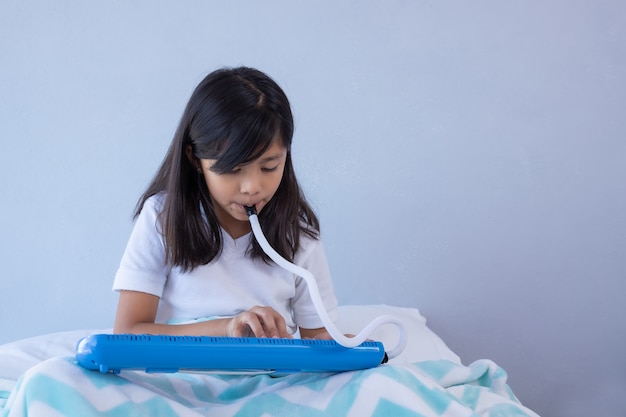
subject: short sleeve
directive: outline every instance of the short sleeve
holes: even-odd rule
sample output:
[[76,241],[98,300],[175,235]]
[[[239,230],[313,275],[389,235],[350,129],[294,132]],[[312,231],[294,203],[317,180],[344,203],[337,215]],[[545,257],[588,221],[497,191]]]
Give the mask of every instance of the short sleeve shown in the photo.
[[161,297],[169,271],[165,263],[165,249],[163,239],[159,229],[158,213],[162,204],[162,198],[158,196],[153,196],[146,201],[137,219],[115,277],[113,287],[114,291],[130,290],[142,292]]
[[[332,321],[338,321],[337,300],[334,291],[329,268],[324,249],[321,241],[317,239],[307,237],[303,239],[303,246],[296,256],[295,263],[311,272],[317,283],[321,298]],[[296,281],[296,293],[292,301],[292,310],[295,323],[300,327],[308,329],[320,328],[324,326],[313,304],[306,281],[302,278],[298,277]]]

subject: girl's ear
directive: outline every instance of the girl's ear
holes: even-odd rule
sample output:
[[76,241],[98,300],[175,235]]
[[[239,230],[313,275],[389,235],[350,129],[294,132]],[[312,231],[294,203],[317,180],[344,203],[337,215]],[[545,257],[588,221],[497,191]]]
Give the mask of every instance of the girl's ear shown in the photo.
[[200,173],[201,171],[201,167],[199,162],[197,158],[194,156],[192,146],[188,143],[185,148],[185,152],[188,159],[192,166]]

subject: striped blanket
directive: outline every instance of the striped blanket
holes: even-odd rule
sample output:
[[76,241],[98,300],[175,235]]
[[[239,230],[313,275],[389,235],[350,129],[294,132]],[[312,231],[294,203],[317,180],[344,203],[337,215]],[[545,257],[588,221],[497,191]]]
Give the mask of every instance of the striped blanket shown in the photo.
[[90,371],[77,366],[73,357],[60,357],[47,360],[31,368],[16,382],[0,381],[0,395],[6,398],[0,413],[3,417],[106,416],[253,416],[257,417],[282,416],[420,416],[424,417],[437,416],[455,417],[468,416],[529,417],[537,415],[519,403],[506,383],[507,376],[504,370],[491,361],[481,360],[466,366],[446,360],[436,360],[407,364],[383,365],[373,369],[333,374],[311,374],[303,373],[277,377],[266,375],[226,375],[191,373],[153,374],[136,371],[127,371],[117,375]]
[[[136,371],[123,371],[119,375],[104,374],[79,367],[72,356],[77,341],[88,334],[107,333],[108,329],[70,331],[38,336],[0,346],[0,417],[111,416],[240,416],[270,417],[283,416],[356,416],[428,417],[432,416],[537,417],[535,413],[521,405],[509,388],[505,371],[490,360],[480,360],[466,366],[428,326],[417,309],[380,306],[340,306],[341,319],[338,324],[343,333],[358,333],[371,319],[384,314],[391,314],[401,319],[407,331],[407,348],[389,363],[372,369],[332,374],[300,373],[277,377],[268,375],[235,375],[196,373],[153,374]],[[371,337],[393,347],[397,336],[393,330],[383,327]]]

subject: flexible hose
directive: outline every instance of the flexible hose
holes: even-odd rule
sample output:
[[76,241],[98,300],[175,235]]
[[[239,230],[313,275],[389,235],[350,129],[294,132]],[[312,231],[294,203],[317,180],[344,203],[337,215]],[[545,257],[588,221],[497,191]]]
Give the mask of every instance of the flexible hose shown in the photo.
[[266,239],[260,226],[255,207],[251,207],[245,206],[251,224],[253,233],[257,241],[265,253],[278,265],[282,268],[304,279],[307,285],[312,300],[317,313],[329,334],[339,344],[347,348],[355,347],[366,341],[371,334],[379,327],[386,324],[394,324],[399,330],[399,338],[398,342],[394,348],[386,352],[389,358],[395,357],[401,353],[406,344],[406,333],[402,323],[399,319],[390,315],[383,315],[378,317],[371,322],[359,333],[353,337],[348,337],[341,333],[330,318],[321,298],[316,280],[310,271],[292,263],[285,259],[273,249]]

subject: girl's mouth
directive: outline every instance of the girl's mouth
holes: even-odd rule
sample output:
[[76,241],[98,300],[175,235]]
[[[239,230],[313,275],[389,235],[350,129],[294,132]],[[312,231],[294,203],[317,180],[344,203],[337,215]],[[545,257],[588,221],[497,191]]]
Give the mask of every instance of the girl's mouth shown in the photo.
[[254,208],[260,207],[262,206],[261,201],[260,201],[253,204],[238,204],[238,208],[243,212],[247,212],[246,206],[247,207],[256,207]]

